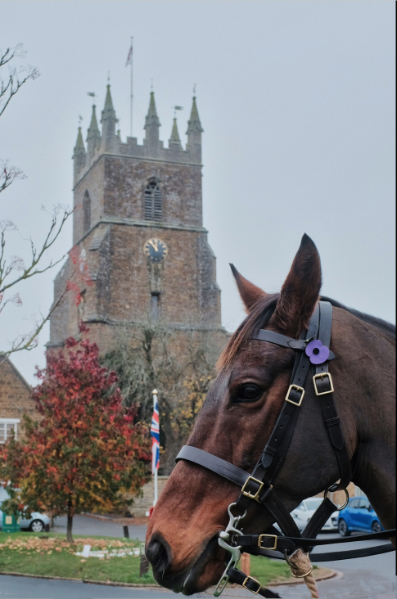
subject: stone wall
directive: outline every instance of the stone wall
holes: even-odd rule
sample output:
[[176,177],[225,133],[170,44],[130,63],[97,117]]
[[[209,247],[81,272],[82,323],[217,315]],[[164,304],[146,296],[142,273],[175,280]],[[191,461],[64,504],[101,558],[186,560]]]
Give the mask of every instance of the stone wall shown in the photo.
[[[221,328],[220,290],[216,281],[216,261],[207,240],[207,235],[205,231],[131,225],[102,223],[78,244],[79,255],[84,256],[91,279],[91,284],[86,286],[83,302],[78,307],[72,292],[52,314],[50,326],[50,345],[57,345],[70,335],[78,336],[78,323],[81,318],[88,323],[112,325],[147,321],[149,312],[151,293],[160,293],[160,312],[162,320],[171,328],[182,330],[218,330],[226,338],[226,332]],[[160,264],[151,264],[144,255],[143,248],[145,240],[158,236],[168,247],[168,257]],[[55,279],[55,295],[61,294],[61,288],[66,285],[66,275],[70,273],[70,267],[66,264]],[[100,342],[101,351],[106,341]]]
[[17,425],[17,439],[23,437],[23,414],[25,413],[34,417],[36,414],[34,403],[31,397],[31,388],[13,364],[9,358],[5,358],[0,355],[0,419],[15,419],[20,421]]
[[[150,508],[153,507],[154,493],[154,481],[153,476],[150,481],[142,488],[143,496],[138,498],[134,498],[134,504],[129,508],[134,517],[140,518],[145,517]],[[168,480],[169,476],[158,476],[158,496],[159,498]]]

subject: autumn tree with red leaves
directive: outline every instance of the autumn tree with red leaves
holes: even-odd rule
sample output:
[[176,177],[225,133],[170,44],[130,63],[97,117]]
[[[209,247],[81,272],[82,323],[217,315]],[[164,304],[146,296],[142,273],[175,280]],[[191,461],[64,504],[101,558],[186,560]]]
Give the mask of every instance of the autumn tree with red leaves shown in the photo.
[[22,479],[12,481],[14,487],[21,486],[21,500],[32,510],[49,510],[55,516],[67,513],[67,540],[72,541],[73,516],[84,511],[113,510],[118,509],[127,503],[125,493],[137,494],[147,479],[147,463],[151,458],[147,426],[135,422],[136,409],[122,407],[122,397],[116,385],[118,375],[100,366],[98,358],[98,346],[86,340],[78,342],[70,337],[66,342],[67,352],[47,356],[47,369],[36,371],[40,383],[32,392],[40,417],[37,421],[25,416],[26,439],[21,441],[22,463],[16,470]]

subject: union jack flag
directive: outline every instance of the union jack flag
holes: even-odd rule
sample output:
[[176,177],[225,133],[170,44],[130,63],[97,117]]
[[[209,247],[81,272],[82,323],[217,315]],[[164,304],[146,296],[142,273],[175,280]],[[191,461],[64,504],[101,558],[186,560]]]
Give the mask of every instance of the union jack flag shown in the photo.
[[160,455],[160,444],[159,421],[159,415],[158,402],[156,397],[153,413],[151,426],[150,433],[152,437],[152,474],[159,469]]
[[132,42],[128,53],[128,54],[125,67],[132,64],[132,52],[133,54]]

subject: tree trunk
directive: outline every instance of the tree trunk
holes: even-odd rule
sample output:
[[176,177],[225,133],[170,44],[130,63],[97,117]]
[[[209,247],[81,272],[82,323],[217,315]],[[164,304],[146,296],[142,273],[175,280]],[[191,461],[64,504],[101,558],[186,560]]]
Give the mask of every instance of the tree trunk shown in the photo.
[[71,543],[73,542],[72,529],[73,522],[72,507],[72,503],[70,499],[68,503],[67,525],[67,541]]

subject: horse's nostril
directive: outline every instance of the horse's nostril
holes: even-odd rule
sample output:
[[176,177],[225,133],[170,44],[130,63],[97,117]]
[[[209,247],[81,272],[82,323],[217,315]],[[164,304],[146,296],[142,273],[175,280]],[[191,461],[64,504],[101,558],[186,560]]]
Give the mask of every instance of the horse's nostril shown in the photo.
[[167,568],[169,564],[168,554],[166,549],[164,545],[158,540],[153,540],[155,541],[150,541],[146,549],[146,554],[147,558],[154,568],[162,573],[164,573]]

